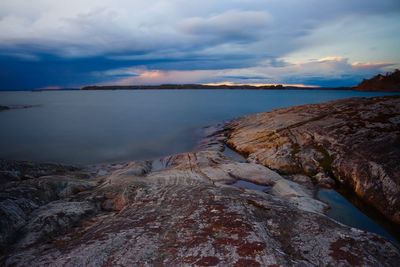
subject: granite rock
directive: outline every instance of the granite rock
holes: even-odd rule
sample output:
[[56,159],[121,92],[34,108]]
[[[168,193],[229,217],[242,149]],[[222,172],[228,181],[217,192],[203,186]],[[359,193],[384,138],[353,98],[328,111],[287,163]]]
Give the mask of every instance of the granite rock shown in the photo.
[[306,105],[247,116],[229,123],[227,127],[229,133],[228,144],[240,153],[247,155],[248,159],[268,167],[282,174],[291,175],[301,174],[313,177],[316,182],[323,186],[333,186],[332,178],[351,190],[367,203],[377,209],[389,219],[395,223],[400,224],[400,97],[377,97],[375,98],[359,98],[340,100],[322,104]]

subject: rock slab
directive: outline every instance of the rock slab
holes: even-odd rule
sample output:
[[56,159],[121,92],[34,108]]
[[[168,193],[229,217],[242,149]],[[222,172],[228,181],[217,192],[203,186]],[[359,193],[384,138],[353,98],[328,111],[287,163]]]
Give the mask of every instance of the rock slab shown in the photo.
[[327,186],[332,185],[332,179],[349,188],[368,204],[379,210],[382,214],[395,223],[400,224],[400,97],[358,98],[335,101],[323,104],[307,105],[247,116],[230,123],[227,127],[229,131],[228,144],[236,150],[248,156],[249,160],[256,162],[275,170],[282,174],[304,174],[313,178],[315,182]]
[[[9,266],[330,266],[400,266],[400,251],[394,244],[379,236],[345,226],[323,215],[326,205],[314,198],[309,187],[295,181],[303,181],[306,176],[297,175],[295,180],[289,180],[279,173],[256,162],[237,161],[222,154],[227,131],[217,130],[202,142],[197,151],[175,155],[152,161],[130,162],[90,166],[82,168],[52,164],[38,164],[26,162],[0,161],[0,246],[1,252],[0,265]],[[231,186],[240,179],[269,187],[265,193]],[[257,159],[256,155],[262,155],[263,148],[257,147],[249,158]],[[290,161],[276,159],[274,167]],[[239,134],[232,127],[231,141]],[[288,172],[299,166],[287,168]]]

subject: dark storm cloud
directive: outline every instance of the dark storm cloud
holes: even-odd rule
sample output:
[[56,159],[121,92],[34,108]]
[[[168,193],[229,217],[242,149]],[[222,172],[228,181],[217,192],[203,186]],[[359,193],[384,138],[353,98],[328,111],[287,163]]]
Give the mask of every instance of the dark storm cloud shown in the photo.
[[[345,56],[363,62],[378,61],[387,65],[388,57],[394,64],[399,64],[400,58],[388,56],[398,54],[394,43],[400,39],[393,33],[399,25],[400,0],[375,1],[371,0],[303,0],[275,0],[263,1],[252,0],[218,1],[206,0],[199,2],[178,0],[130,1],[93,0],[60,2],[48,0],[29,1],[21,0],[3,0],[0,4],[0,68],[1,88],[32,88],[50,85],[73,86],[105,82],[111,75],[100,76],[106,71],[119,78],[118,70],[128,67],[137,67],[156,70],[222,70],[237,69],[250,77],[258,77],[240,69],[263,68],[274,74],[274,68],[288,70],[295,59],[305,60],[327,56]],[[135,76],[139,74],[130,71],[121,76]],[[385,66],[374,65],[376,72]],[[369,53],[369,45],[377,48]],[[220,79],[230,78],[223,74]],[[354,74],[354,79],[358,79],[359,75]],[[260,76],[273,76],[267,73]],[[357,70],[363,76],[365,72]],[[298,70],[297,75],[304,75]]]

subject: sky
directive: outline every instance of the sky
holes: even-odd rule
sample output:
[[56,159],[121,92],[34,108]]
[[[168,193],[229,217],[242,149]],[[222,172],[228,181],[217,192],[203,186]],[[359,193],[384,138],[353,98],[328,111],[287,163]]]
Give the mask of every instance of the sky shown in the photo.
[[400,67],[400,0],[213,0],[191,1],[185,0],[106,0],[0,0],[0,90],[16,90],[42,88],[82,87],[88,85],[115,85],[183,83],[289,84],[307,85],[329,87],[352,86],[373,75],[390,71]]

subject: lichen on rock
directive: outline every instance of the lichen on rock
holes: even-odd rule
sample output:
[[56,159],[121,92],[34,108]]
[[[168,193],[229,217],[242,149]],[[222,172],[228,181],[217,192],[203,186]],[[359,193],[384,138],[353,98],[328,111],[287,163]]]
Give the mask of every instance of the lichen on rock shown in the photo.
[[[287,143],[297,136],[296,127],[290,128],[281,120],[271,120],[271,124],[265,123],[267,115],[259,114],[250,122],[245,119],[230,124],[229,129],[216,130],[202,142],[196,151],[169,156],[161,159],[113,164],[103,164],[81,168],[56,165],[9,161],[1,161],[0,216],[1,265],[10,266],[138,266],[325,266],[329,265],[348,266],[398,266],[400,259],[400,250],[384,238],[377,235],[345,226],[324,215],[325,204],[314,198],[312,188],[315,179],[325,180],[319,173],[326,173],[327,169],[319,166],[327,155],[319,150],[310,153],[317,177],[296,173],[303,165],[299,157],[304,146],[316,142],[333,156],[332,174],[336,174],[339,157],[334,147],[329,146],[321,133],[307,133],[308,139],[296,140],[297,147]],[[230,145],[253,159],[245,162],[226,157],[222,152],[227,137]],[[260,192],[231,186],[238,180],[242,180],[268,186],[271,190]],[[276,111],[280,118],[285,117],[298,127],[305,127],[302,118],[312,122],[305,111],[290,117],[283,111]],[[373,174],[388,183],[379,166],[369,165]],[[282,131],[266,130],[268,137],[263,136],[262,129],[272,125],[291,129]],[[275,162],[274,169],[261,165],[269,162]],[[270,136],[278,141],[279,145],[268,142]],[[283,157],[276,161],[269,160],[270,156]],[[280,173],[278,166],[289,166]],[[256,132],[252,131],[252,124],[256,123]],[[304,107],[312,111],[313,107]]]

